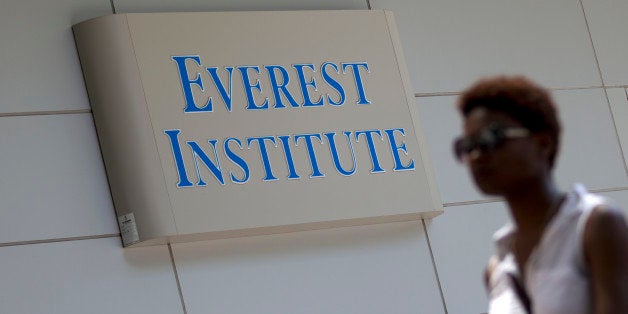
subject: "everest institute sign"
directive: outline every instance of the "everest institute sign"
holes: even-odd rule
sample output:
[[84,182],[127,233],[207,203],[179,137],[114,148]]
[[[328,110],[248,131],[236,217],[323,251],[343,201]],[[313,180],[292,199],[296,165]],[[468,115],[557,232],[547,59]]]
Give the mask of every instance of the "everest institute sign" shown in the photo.
[[75,36],[116,210],[125,246],[256,235],[417,219],[435,216],[443,210],[429,161],[392,13],[383,11],[301,11],[296,12],[245,12],[118,14],[90,20],[74,26]]

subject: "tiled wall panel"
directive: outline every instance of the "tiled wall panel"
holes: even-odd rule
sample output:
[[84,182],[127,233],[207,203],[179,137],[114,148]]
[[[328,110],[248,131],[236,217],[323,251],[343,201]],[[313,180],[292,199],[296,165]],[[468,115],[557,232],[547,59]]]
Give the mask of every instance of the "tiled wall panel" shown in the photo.
[[[422,223],[412,222],[173,245],[187,313],[444,313]],[[588,87],[601,85],[580,1],[421,0],[370,0],[372,8],[394,10],[416,94],[459,91],[480,76],[497,73],[523,73],[550,87]],[[118,233],[91,115],[81,114],[16,117],[0,117],[0,243],[16,242]],[[122,250],[119,237],[100,239],[0,247],[0,313],[183,313],[167,246]],[[0,113],[89,109],[70,26],[82,20],[112,13],[112,3],[117,12],[343,9],[367,9],[367,0],[172,1],[168,0],[33,0],[0,2]],[[607,89],[615,125],[602,89],[555,91],[567,130],[556,179],[566,189],[571,181],[582,181],[591,189],[625,188],[628,182],[619,144],[628,152],[628,102],[623,88]],[[481,277],[486,260],[492,251],[491,234],[509,218],[502,202],[447,207],[444,214],[427,222],[427,229],[449,313],[483,313],[487,308]],[[474,188],[465,168],[455,163],[451,155],[451,139],[460,132],[460,119],[453,108],[454,96],[416,98],[444,203],[485,199]],[[623,38],[628,26],[625,0],[583,0],[605,85],[628,85],[627,43]],[[623,190],[601,193],[616,199],[628,215],[628,191]],[[316,25],[304,25],[304,36]]]
[[624,88],[614,88],[612,89],[607,89],[607,93],[616,128],[620,141],[623,153],[624,160],[627,170],[628,168],[628,94]]
[[456,108],[456,96],[442,96],[438,97],[420,97],[415,99],[419,107],[420,118],[427,141],[427,146],[436,174],[436,179],[443,203],[450,203],[481,199],[486,198],[473,186],[473,181],[469,175],[465,166],[457,162],[453,155],[452,144],[453,139],[461,133],[462,127],[462,120]]
[[87,19],[111,13],[110,0],[44,0],[10,1],[6,0],[0,3],[0,52],[0,113],[15,112],[47,111],[85,109],[89,108],[89,104],[71,30],[71,25]]
[[445,208],[445,213],[441,216],[434,218],[427,224],[427,228],[447,308],[449,314],[485,313],[487,309],[487,299],[483,281],[483,274],[488,258],[493,254],[492,234],[504,224],[510,217],[502,201],[489,203],[450,207]]
[[628,223],[628,190],[619,190],[621,191],[617,191],[603,192],[599,194],[602,195],[606,197],[609,197],[623,212]]
[[415,92],[424,93],[459,91],[480,76],[499,73],[523,73],[551,87],[597,86],[601,84],[582,11],[578,1],[572,0],[538,1],[533,0],[519,1],[485,0],[474,1],[456,0],[426,0],[418,1],[396,0],[370,0],[372,8],[392,10],[395,14]]
[[0,247],[0,259],[2,263],[0,270],[0,312],[15,314],[94,314],[129,313],[174,314],[183,313],[167,247],[163,246],[130,250],[122,250],[119,237],[100,239],[27,245]]
[[[582,182],[592,189],[623,187],[628,186],[628,182],[610,112],[602,89],[586,89],[582,90],[566,90],[553,92],[558,105],[564,130],[562,148],[555,173],[557,181],[561,187],[567,189],[575,182]],[[461,120],[455,108],[456,96],[444,96],[442,97],[417,97],[423,126],[426,134],[429,151],[436,171],[436,177],[444,203],[471,201],[485,198],[473,186],[472,181],[465,167],[457,162],[453,156],[451,145],[452,139],[461,133]]]
[[[367,9],[367,4],[366,0],[302,0],[298,1],[290,0],[267,0],[263,1],[249,0],[222,0],[214,1],[192,0],[177,1],[163,0],[113,0],[114,5],[117,13],[156,12],[175,12],[198,11],[230,11],[261,10],[328,10],[332,9],[336,10],[347,9]],[[313,25],[304,25],[304,30],[313,27]],[[307,36],[305,32],[303,36]]]
[[423,127],[427,142],[428,152],[433,165],[435,169],[436,179],[443,203],[448,203],[482,199],[485,198],[475,187],[471,178],[465,166],[457,162],[453,155],[452,142],[455,137],[461,134],[462,126],[462,120],[459,115],[455,106],[457,98],[456,96],[440,96],[438,97],[422,97],[416,98],[419,109],[421,123]]
[[10,117],[0,117],[0,146],[2,150],[0,158],[0,243],[117,233],[118,231],[113,208],[91,114],[74,114]]
[[564,188],[568,190],[573,182],[582,182],[590,189],[597,189],[621,187],[628,187],[628,179],[623,162],[619,144],[606,98],[602,89],[587,89],[584,90],[558,91],[554,93],[555,99],[558,104],[563,123],[563,142],[556,171],[557,182]]
[[628,40],[626,40],[626,33],[628,33],[628,1],[622,0],[582,0],[587,18],[592,38],[596,51],[604,82],[607,86],[620,85],[628,85],[628,60],[626,57],[628,54]]
[[188,314],[214,313],[229,314],[269,313],[330,314],[359,313],[363,314],[400,313],[444,313],[435,278],[428,248],[421,222],[412,222],[377,225],[248,238],[179,244],[172,246]]

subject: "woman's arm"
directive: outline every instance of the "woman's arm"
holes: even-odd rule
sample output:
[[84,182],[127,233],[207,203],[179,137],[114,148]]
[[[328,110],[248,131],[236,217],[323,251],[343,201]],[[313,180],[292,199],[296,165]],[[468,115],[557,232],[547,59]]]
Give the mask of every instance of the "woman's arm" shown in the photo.
[[593,211],[586,224],[584,232],[584,253],[591,272],[594,314],[628,313],[628,229],[624,217],[617,211],[604,206],[598,206]]

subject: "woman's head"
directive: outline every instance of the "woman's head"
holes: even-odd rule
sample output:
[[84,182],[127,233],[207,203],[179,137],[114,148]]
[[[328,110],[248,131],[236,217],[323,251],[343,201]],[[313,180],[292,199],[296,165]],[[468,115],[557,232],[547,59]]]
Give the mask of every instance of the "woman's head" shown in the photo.
[[459,99],[458,107],[464,119],[464,136],[455,143],[456,154],[461,158],[467,160],[476,183],[484,192],[492,194],[504,194],[499,191],[535,180],[549,178],[558,152],[561,128],[559,123],[555,104],[547,90],[522,76],[497,76],[480,80],[463,92]]

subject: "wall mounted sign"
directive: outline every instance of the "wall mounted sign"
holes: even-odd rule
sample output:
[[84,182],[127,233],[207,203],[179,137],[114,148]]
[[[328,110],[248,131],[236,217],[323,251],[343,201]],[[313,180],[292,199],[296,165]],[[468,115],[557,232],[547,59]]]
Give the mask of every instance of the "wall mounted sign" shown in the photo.
[[301,11],[296,12],[244,12],[121,14],[98,18],[75,25],[74,31],[114,202],[125,246],[255,235],[416,219],[435,216],[443,210],[429,161],[392,13],[383,11]]

